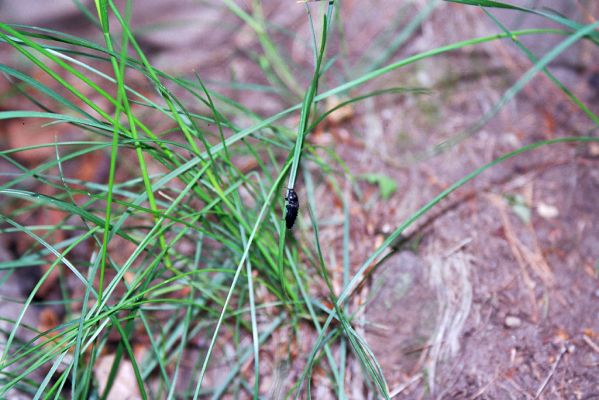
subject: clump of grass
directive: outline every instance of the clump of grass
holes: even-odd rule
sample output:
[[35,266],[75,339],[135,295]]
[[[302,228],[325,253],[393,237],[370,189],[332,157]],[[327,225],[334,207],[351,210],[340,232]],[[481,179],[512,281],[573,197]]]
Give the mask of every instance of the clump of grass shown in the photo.
[[[0,186],[3,203],[1,232],[32,243],[19,259],[1,262],[5,280],[18,269],[47,264],[47,269],[23,302],[18,318],[9,319],[0,364],[0,398],[14,389],[37,398],[107,398],[113,389],[120,365],[130,361],[141,398],[219,398],[226,393],[244,393],[253,398],[266,395],[259,384],[267,371],[259,356],[275,334],[288,331],[296,333],[290,341],[311,340],[300,335],[308,326],[314,333],[311,354],[288,358],[303,371],[282,391],[297,398],[310,394],[311,374],[317,364],[327,372],[331,388],[339,398],[345,398],[345,366],[351,356],[362,364],[365,377],[382,398],[390,395],[383,371],[366,342],[352,326],[353,311],[347,301],[402,232],[451,193],[486,170],[514,156],[549,144],[599,141],[592,137],[567,137],[533,143],[513,151],[465,176],[442,192],[395,229],[377,250],[352,267],[349,241],[350,215],[345,197],[343,230],[344,288],[335,294],[322,250],[311,171],[304,171],[304,212],[300,226],[292,234],[285,229],[283,191],[295,185],[301,161],[312,165],[333,182],[351,178],[342,165],[331,168],[306,138],[333,110],[323,111],[321,101],[342,93],[349,99],[338,107],[373,97],[407,92],[424,93],[423,89],[387,88],[367,93],[351,93],[364,83],[410,64],[462,48],[496,40],[511,40],[532,60],[532,68],[515,83],[491,111],[455,140],[476,132],[539,72],[545,73],[597,126],[599,119],[545,68],[570,45],[583,38],[597,44],[597,24],[581,25],[549,13],[533,11],[562,25],[564,30],[536,29],[509,31],[493,17],[502,32],[492,36],[464,40],[389,63],[395,51],[416,26],[409,24],[389,51],[361,64],[360,75],[339,85],[322,89],[337,66],[327,47],[331,35],[342,34],[337,3],[317,4],[319,16],[312,20],[311,5],[304,5],[313,30],[314,68],[307,83],[296,78],[290,65],[270,36],[269,27],[257,1],[248,13],[231,0],[223,3],[256,32],[266,61],[260,64],[266,78],[286,102],[304,101],[263,119],[247,105],[237,103],[206,84],[209,77],[180,78],[156,69],[142,50],[131,30],[132,1],[119,8],[112,1],[96,0],[96,11],[87,15],[100,28],[102,44],[41,27],[0,24],[0,41],[29,61],[26,72],[1,64],[0,71],[41,110],[0,111],[0,119],[31,119],[49,124],[67,124],[77,131],[79,140],[58,140],[43,146],[53,148],[55,156],[36,166],[22,165],[14,155],[39,146],[2,150],[0,157],[19,171]],[[24,324],[24,317],[35,304],[39,289],[56,270],[65,313],[63,322],[45,332]],[[109,159],[107,179],[92,183],[67,176],[65,167],[98,152]],[[538,60],[517,39],[522,35],[565,35],[564,42]],[[49,208],[60,211],[64,218],[54,226],[38,226],[27,221],[29,216]],[[93,373],[100,359],[108,352],[115,355],[102,391]],[[217,357],[229,364],[229,373],[206,380]],[[146,96],[131,83],[131,76],[144,77],[156,94]],[[455,1],[483,6],[532,11],[489,1]],[[133,347],[141,335],[149,344],[142,358]],[[324,289],[333,308],[326,308],[317,293]],[[241,169],[239,159],[252,159],[253,169]],[[53,79],[54,88],[37,78],[41,72]],[[151,121],[168,121],[168,128],[156,130]],[[423,20],[438,3],[433,1],[417,20]],[[299,124],[291,127],[288,117],[299,113]],[[253,359],[251,375],[241,372],[248,361]],[[238,126],[240,117],[254,125]],[[54,234],[61,232],[64,239],[53,242]],[[99,65],[111,68],[109,74],[100,71]],[[187,382],[182,368],[191,368]],[[116,37],[114,23],[118,24],[121,35]],[[193,98],[195,105],[181,99]]]

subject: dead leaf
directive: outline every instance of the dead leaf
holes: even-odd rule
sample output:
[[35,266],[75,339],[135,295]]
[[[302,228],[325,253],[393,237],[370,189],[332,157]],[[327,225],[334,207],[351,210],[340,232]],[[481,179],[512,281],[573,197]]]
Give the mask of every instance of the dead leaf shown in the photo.
[[58,316],[54,310],[49,307],[47,307],[40,311],[39,318],[38,329],[43,332],[50,330],[54,328],[59,325],[60,321]]
[[[337,96],[331,96],[326,99],[326,107],[327,111],[335,110],[330,113],[327,117],[327,122],[333,125],[337,125],[350,119],[355,115],[355,111],[351,103],[347,105],[339,106],[343,103]],[[338,109],[334,108],[339,107]]]

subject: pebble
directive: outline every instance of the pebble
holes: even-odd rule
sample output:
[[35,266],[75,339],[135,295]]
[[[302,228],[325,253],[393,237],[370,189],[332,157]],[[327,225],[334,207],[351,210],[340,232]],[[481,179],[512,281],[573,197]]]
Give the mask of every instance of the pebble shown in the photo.
[[519,327],[523,324],[522,323],[521,319],[515,316],[506,316],[505,321],[504,319],[504,324],[507,328],[514,329]]
[[554,206],[541,202],[537,205],[537,211],[540,216],[546,219],[551,219],[555,218],[559,216],[559,210]]

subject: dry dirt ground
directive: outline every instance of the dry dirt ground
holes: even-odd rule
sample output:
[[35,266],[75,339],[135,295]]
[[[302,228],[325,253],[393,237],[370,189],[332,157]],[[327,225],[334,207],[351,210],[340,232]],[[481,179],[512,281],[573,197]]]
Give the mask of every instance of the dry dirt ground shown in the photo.
[[[495,167],[449,197],[408,232],[410,240],[386,260],[352,300],[358,315],[354,322],[376,354],[392,390],[402,399],[599,399],[599,153],[594,146],[557,145],[525,154]],[[398,183],[398,190],[387,200],[381,200],[375,187],[362,183],[365,199],[351,201],[351,260],[355,269],[382,241],[385,236],[421,206],[458,179],[504,153],[534,141],[564,136],[595,135],[597,129],[546,77],[538,76],[484,127],[433,157],[426,151],[472,126],[500,99],[503,94],[531,65],[509,40],[465,49],[399,70],[369,84],[372,89],[394,85],[426,87],[433,91],[429,95],[374,99],[360,104],[345,121],[315,133],[311,140],[333,147],[354,174],[375,173],[389,176]],[[233,72],[241,82],[265,83],[259,71],[248,62],[245,50],[257,43],[242,24],[219,7],[191,1],[147,1],[133,9],[142,44],[157,67],[185,75],[197,70],[213,81],[226,80]],[[380,42],[372,41],[404,12],[407,21],[430,2],[422,0],[401,2],[385,0],[367,2],[343,1],[343,22],[348,45],[346,55],[350,61],[377,57],[393,36]],[[459,40],[498,32],[498,28],[478,8],[438,2],[436,9],[398,51],[394,59]],[[599,114],[599,50],[585,43],[574,46],[552,64],[552,71],[595,112]],[[79,35],[94,35],[67,1],[57,1],[42,12],[32,0],[0,3],[2,20],[60,28]],[[290,1],[263,1],[267,18],[307,39],[309,35],[303,6]],[[583,22],[599,17],[599,6],[592,1],[535,1]],[[337,285],[341,283],[341,231],[335,226],[323,229],[322,238],[330,252],[331,266]],[[280,45],[295,62],[310,68],[311,50],[281,34]],[[357,364],[352,360],[348,381],[351,399],[372,398],[364,389]],[[256,105],[255,111],[266,116],[284,105],[269,97],[253,99],[248,95],[238,101]],[[343,218],[324,183],[316,189],[323,202],[318,214]],[[548,26],[545,21],[494,12],[507,26]],[[522,39],[539,56],[552,48],[561,38]],[[12,145],[5,136],[3,146]]]

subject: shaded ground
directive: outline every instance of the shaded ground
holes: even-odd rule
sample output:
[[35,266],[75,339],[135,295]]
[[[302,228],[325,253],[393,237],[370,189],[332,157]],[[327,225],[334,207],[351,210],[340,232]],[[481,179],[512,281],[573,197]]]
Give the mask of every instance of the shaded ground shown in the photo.
[[[515,158],[490,170],[454,194],[409,231],[411,242],[390,256],[352,299],[355,310],[361,309],[355,322],[356,329],[365,334],[398,398],[485,399],[559,398],[586,399],[599,398],[599,285],[597,276],[599,225],[599,149],[592,146],[555,145]],[[386,175],[398,182],[398,191],[388,200],[381,200],[376,187],[362,183],[364,199],[351,198],[351,257],[354,270],[407,217],[459,178],[510,150],[538,140],[589,134],[594,127],[546,77],[538,77],[482,129],[431,159],[425,151],[471,127],[531,65],[509,41],[466,49],[408,67],[369,84],[372,89],[394,85],[427,87],[433,90],[429,95],[370,100],[360,104],[346,121],[325,127],[309,139],[333,147],[355,174],[374,173]],[[263,83],[259,71],[250,68],[245,49],[258,46],[239,21],[219,9],[187,1],[170,4],[153,1],[133,13],[148,26],[167,25],[148,32],[140,27],[141,42],[157,66],[187,74],[195,69],[214,81],[224,80],[234,71],[239,81]],[[399,50],[403,56],[455,41],[499,31],[479,9],[443,3]],[[344,20],[350,60],[359,60],[364,53],[375,58],[388,42],[370,42],[383,28],[395,23],[398,14],[414,15],[426,5],[424,1],[413,2],[394,13],[395,1],[353,2],[344,3]],[[597,113],[599,91],[595,82],[597,51],[587,44],[579,44],[557,60],[552,71]],[[321,232],[337,288],[342,285],[340,221],[343,215],[325,182],[320,182],[316,192],[322,200],[318,214],[333,222]],[[68,7],[37,15],[5,2],[0,4],[0,15],[18,22],[58,27],[69,26],[69,32],[90,35],[93,29],[75,23],[78,14]],[[269,19],[305,37],[309,34],[302,7],[266,1]],[[599,14],[596,3],[580,9],[574,2],[547,2],[563,13],[584,21]],[[356,361],[351,360],[347,380],[352,399],[367,398]],[[310,66],[310,49],[282,36],[281,41],[294,61]],[[256,112],[269,116],[281,106],[273,96],[255,94]],[[556,43],[522,39],[540,57]],[[498,17],[526,27],[539,25],[537,20],[510,20],[508,14],[496,13]],[[5,136],[2,146],[17,147],[18,136]],[[331,394],[324,388],[317,398],[325,398]],[[238,99],[246,105],[255,101],[249,97]],[[275,348],[272,369],[277,369]]]

